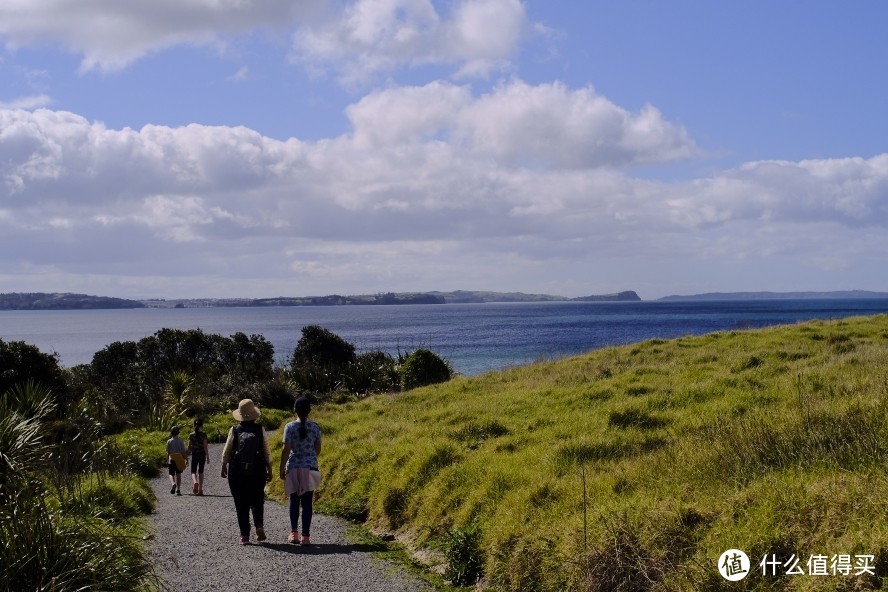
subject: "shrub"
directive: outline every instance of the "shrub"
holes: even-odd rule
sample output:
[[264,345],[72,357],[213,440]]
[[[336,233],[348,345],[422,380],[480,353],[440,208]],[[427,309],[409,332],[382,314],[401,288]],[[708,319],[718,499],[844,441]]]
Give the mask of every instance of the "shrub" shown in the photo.
[[346,389],[360,397],[373,393],[394,391],[399,386],[400,378],[395,359],[390,355],[381,351],[370,351],[357,356],[354,362],[349,366],[345,376]]
[[294,385],[287,381],[277,378],[277,379],[265,382],[254,384],[251,390],[251,397],[260,407],[278,409],[291,410],[296,397]]
[[408,355],[401,367],[401,385],[405,390],[447,381],[452,377],[453,372],[449,364],[436,354],[426,349],[419,349]]
[[45,464],[52,450],[46,438],[44,421],[54,412],[51,394],[32,381],[28,381],[0,394],[0,506],[6,506],[17,499],[19,490],[26,486],[36,468]]
[[327,329],[316,325],[302,327],[302,336],[298,342],[293,354],[291,364],[295,370],[303,366],[336,366],[350,363],[355,360],[355,346]]
[[444,543],[444,554],[447,561],[447,567],[443,577],[460,586],[473,586],[479,581],[483,574],[483,566],[484,554],[481,547],[481,529],[475,524],[471,524],[464,528],[452,530],[447,536]]
[[56,356],[43,353],[36,347],[21,341],[6,342],[0,338],[0,395],[17,385],[31,379],[58,395],[66,391],[66,384],[63,372],[60,367]]

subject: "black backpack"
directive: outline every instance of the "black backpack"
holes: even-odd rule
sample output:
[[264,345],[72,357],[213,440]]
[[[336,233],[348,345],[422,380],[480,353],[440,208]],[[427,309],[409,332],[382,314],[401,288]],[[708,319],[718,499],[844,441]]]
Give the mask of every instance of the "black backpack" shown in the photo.
[[234,426],[234,452],[229,465],[229,474],[236,476],[249,476],[266,475],[266,465],[263,448],[263,434],[261,426],[255,426],[255,429],[248,429],[241,424]]

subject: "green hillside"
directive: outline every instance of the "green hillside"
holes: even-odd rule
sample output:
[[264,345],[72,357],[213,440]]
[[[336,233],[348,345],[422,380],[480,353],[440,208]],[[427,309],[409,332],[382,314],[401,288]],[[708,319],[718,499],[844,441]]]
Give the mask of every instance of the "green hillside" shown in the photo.
[[[321,464],[326,473],[319,500],[325,510],[366,520],[373,530],[391,533],[429,556],[450,558],[449,576],[469,582],[482,574],[484,583],[498,590],[542,590],[879,589],[888,555],[888,315],[746,331],[728,332],[593,351],[587,355],[468,378],[396,395],[378,396],[341,406],[324,406],[314,413],[326,432]],[[753,573],[741,582],[726,582],[715,567],[723,550],[742,549],[751,557]],[[759,561],[770,557],[778,574],[791,569],[794,555],[806,575],[762,576]],[[826,560],[829,576],[813,576]]]

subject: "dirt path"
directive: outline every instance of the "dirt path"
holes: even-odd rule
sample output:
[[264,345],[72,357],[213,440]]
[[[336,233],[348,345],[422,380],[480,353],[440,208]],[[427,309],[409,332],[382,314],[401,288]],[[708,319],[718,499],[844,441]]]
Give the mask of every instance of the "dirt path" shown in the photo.
[[414,592],[432,590],[426,583],[386,562],[376,559],[366,547],[348,542],[345,535],[349,525],[341,520],[317,514],[313,517],[310,547],[288,544],[289,522],[288,507],[273,501],[265,501],[265,528],[268,540],[256,544],[254,531],[252,545],[240,546],[234,506],[226,481],[219,476],[222,445],[217,444],[210,447],[211,465],[207,466],[204,497],[191,495],[191,474],[183,474],[182,496],[170,495],[169,477],[165,474],[150,481],[158,502],[153,517],[154,538],[151,545],[151,556],[167,589],[197,592],[221,592],[305,590],[316,592],[338,591],[349,592]]

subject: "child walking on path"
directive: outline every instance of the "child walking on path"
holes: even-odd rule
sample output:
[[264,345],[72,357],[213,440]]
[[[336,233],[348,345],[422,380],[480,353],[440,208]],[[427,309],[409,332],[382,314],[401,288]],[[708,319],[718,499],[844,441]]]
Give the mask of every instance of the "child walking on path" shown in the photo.
[[187,460],[187,449],[185,443],[179,436],[180,430],[179,426],[173,426],[170,431],[171,437],[167,440],[166,449],[168,456],[169,470],[169,474],[171,486],[170,493],[172,494],[181,495],[181,476],[186,466]]
[[189,445],[191,460],[192,490],[193,494],[201,496],[204,495],[203,489],[205,465],[209,462],[209,452],[208,439],[206,433],[202,431],[203,420],[199,418],[194,420],[194,430],[189,436]]
[[[307,419],[311,409],[309,398],[301,397],[294,402],[294,410],[298,419],[286,425],[283,437],[284,444],[280,459],[280,478],[285,480],[285,490],[289,497],[289,508],[291,531],[288,539],[289,543],[306,545],[310,544],[310,530],[313,513],[313,494],[320,481],[320,473],[318,469],[318,456],[321,450],[321,429],[318,424]],[[298,525],[301,505],[302,535],[299,538]]]
[[228,479],[230,491],[234,500],[240,535],[240,543],[246,545],[250,540],[250,513],[252,512],[257,541],[264,541],[266,537],[264,530],[264,485],[271,480],[272,472],[270,456],[266,435],[261,425],[256,423],[262,413],[251,399],[242,399],[232,414],[240,423],[231,428],[223,451],[221,476]]

